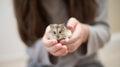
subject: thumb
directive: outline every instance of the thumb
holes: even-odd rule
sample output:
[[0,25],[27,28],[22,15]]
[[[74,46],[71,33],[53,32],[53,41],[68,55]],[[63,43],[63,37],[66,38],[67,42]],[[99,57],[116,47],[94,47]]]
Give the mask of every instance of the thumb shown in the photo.
[[50,31],[50,27],[49,24],[46,28],[45,32],[43,37],[48,38],[49,36],[48,35],[49,29]]
[[79,22],[76,18],[72,17],[68,20],[67,24],[67,28],[73,31],[74,30],[76,26]]

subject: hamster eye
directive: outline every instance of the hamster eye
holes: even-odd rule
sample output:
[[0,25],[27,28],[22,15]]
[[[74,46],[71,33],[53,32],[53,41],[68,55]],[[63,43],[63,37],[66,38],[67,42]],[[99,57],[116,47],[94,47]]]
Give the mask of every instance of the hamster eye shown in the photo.
[[62,31],[59,31],[59,33],[62,33]]
[[57,32],[53,31],[54,34],[57,34],[55,33]]

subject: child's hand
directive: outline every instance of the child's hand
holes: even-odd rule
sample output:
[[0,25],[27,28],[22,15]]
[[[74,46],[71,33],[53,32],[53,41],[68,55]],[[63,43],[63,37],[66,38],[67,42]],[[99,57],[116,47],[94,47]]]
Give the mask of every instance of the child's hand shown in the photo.
[[87,41],[89,32],[88,31],[88,27],[84,24],[80,23],[79,21],[74,18],[70,18],[68,21],[67,26],[72,32],[72,35],[68,42],[64,40],[63,40],[59,43],[66,45],[68,49],[68,52],[73,52],[77,50],[80,46],[80,45],[86,41]]
[[66,46],[61,44],[60,42],[59,44],[57,40],[50,40],[48,35],[49,33],[48,32],[50,29],[49,25],[46,29],[45,33],[42,39],[43,44],[48,52],[53,55],[56,56],[65,56],[68,52],[67,47]]

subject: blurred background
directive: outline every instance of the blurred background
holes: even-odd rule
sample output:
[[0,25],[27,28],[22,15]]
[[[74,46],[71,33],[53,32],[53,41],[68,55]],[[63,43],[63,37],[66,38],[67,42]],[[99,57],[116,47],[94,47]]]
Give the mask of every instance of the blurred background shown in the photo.
[[[17,31],[17,27],[15,18],[13,9],[12,0],[0,0],[0,67],[26,67],[26,62],[28,58],[27,54],[26,53],[26,48],[22,42],[19,37],[19,35]],[[109,43],[107,43],[107,45],[98,52],[99,57],[102,62],[105,66],[106,67],[120,67],[120,51],[119,53],[120,49],[120,10],[119,3],[120,5],[120,0],[109,0],[109,5],[108,9],[109,15],[108,20],[110,24],[111,28],[112,35],[111,39]]]

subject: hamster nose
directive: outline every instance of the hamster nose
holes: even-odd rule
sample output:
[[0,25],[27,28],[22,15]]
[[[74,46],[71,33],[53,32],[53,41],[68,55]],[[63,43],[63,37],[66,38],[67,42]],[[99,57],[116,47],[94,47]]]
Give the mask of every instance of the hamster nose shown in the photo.
[[59,36],[56,37],[59,38]]

